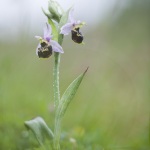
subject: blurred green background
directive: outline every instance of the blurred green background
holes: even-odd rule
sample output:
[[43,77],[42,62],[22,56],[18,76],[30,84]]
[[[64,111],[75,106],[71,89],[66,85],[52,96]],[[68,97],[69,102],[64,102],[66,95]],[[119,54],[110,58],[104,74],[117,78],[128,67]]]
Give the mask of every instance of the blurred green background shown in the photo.
[[[85,27],[82,31],[85,37],[85,45],[78,45],[71,41],[70,36],[65,37],[63,45],[64,53],[61,58],[60,77],[60,89],[62,94],[69,84],[69,83],[89,66],[89,70],[68,110],[62,122],[62,129],[63,135],[67,135],[66,143],[69,143],[69,137],[76,139],[76,143],[68,145],[70,149],[103,150],[122,150],[126,149],[133,150],[149,150],[150,123],[149,119],[150,81],[150,0],[130,0],[127,7],[123,9],[119,9],[118,3],[107,17],[93,28]],[[26,150],[34,147],[38,147],[38,143],[34,139],[26,130],[24,126],[24,121],[29,120],[37,116],[43,117],[49,126],[53,129],[54,120],[53,105],[53,78],[52,74],[53,68],[53,56],[49,59],[39,59],[35,54],[35,50],[38,42],[31,36],[30,31],[24,31],[22,27],[19,33],[19,37],[15,42],[11,38],[6,41],[0,40],[0,104],[0,150]]]

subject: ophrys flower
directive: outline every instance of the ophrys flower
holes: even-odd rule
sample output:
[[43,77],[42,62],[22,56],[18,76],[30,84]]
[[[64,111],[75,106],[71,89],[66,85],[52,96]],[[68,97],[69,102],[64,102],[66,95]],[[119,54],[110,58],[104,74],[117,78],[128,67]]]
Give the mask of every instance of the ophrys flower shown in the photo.
[[79,30],[85,23],[80,21],[81,20],[75,20],[73,16],[73,13],[74,9],[70,9],[69,15],[68,17],[68,21],[65,25],[64,24],[61,28],[60,34],[68,35],[71,31],[72,36],[72,40],[77,43],[82,43],[83,39],[83,35],[82,34]]
[[51,36],[52,30],[50,25],[46,23],[46,27],[44,29],[44,33],[43,37],[38,36],[34,36],[39,40],[39,42],[38,46],[36,50],[36,54],[41,58],[47,58],[51,56],[53,51],[55,52],[64,53],[62,48],[59,44],[59,43],[53,40],[52,39],[52,34]]

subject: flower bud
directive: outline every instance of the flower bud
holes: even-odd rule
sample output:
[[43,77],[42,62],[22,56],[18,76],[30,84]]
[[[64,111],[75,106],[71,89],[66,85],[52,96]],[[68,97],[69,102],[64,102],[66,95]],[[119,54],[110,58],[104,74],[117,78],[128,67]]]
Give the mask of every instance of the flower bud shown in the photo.
[[50,19],[54,18],[53,17],[51,13],[47,10],[44,10],[42,7],[42,10],[45,15],[46,16]]
[[50,19],[53,19],[58,22],[59,22],[62,15],[63,11],[60,5],[54,0],[49,0],[48,4],[49,2],[48,7],[50,14],[52,14],[52,18]]

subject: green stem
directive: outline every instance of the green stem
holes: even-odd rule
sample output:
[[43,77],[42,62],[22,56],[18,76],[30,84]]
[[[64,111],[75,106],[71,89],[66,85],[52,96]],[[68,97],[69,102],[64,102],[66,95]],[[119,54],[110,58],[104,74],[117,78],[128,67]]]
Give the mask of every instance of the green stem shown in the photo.
[[60,96],[59,85],[59,74],[60,58],[60,53],[56,53],[54,54],[55,58],[54,70],[53,74],[54,76],[54,95],[55,111],[55,118],[54,133],[54,141],[53,139],[54,149],[56,150],[60,150],[60,145],[59,145],[61,130],[61,122],[60,118],[57,117],[57,111],[60,100]]
[[[55,60],[53,73],[54,79],[54,97],[55,113],[55,118],[54,131],[54,135],[53,144],[54,150],[60,150],[60,144],[59,144],[61,132],[61,119],[57,116],[58,108],[60,100],[60,96],[59,83],[59,74],[60,58],[60,53],[55,52],[54,54]],[[57,30],[55,26],[51,20],[48,20],[51,22],[48,22],[52,25],[54,34],[55,35],[54,38],[55,41],[58,41],[59,44],[62,45],[63,37],[63,35],[62,34],[58,35],[57,33],[61,33],[60,32],[60,28],[59,27],[58,32],[57,31]]]
[[61,120],[60,119],[56,117],[55,119],[55,123],[54,136],[54,150],[60,150],[60,143],[59,145],[61,131]]
[[54,79],[54,86],[53,84],[54,88],[54,99],[55,109],[56,111],[60,100],[60,96],[59,85],[59,73],[60,59],[60,53],[55,53],[54,56],[55,56],[55,60],[53,73]]

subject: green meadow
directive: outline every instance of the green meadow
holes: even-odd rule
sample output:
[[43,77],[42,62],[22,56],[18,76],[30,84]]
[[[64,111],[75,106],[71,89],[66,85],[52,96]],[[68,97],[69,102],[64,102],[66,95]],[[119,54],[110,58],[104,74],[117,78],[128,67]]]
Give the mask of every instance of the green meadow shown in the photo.
[[[150,122],[149,118],[150,102],[150,21],[149,15],[150,11],[149,3],[133,4],[126,9],[120,12],[118,16],[113,13],[108,16],[102,23],[92,28],[88,28],[88,24],[82,31],[85,38],[85,45],[79,45],[74,43],[69,36],[64,39],[63,48],[65,53],[61,55],[60,76],[60,89],[61,95],[73,79],[74,79],[88,67],[90,67],[76,95],[68,109],[62,121],[62,136],[61,145],[64,150],[150,150]],[[38,42],[31,34],[22,31],[16,42],[11,42],[11,38],[6,42],[0,42],[0,131],[0,150],[27,150],[38,149],[38,142],[34,139],[34,135],[25,128],[24,121],[29,120],[35,117],[39,116],[43,117],[49,127],[53,130],[54,124],[53,99],[53,69],[54,59],[52,55],[49,59],[39,59],[35,54],[35,50],[37,46]]]

